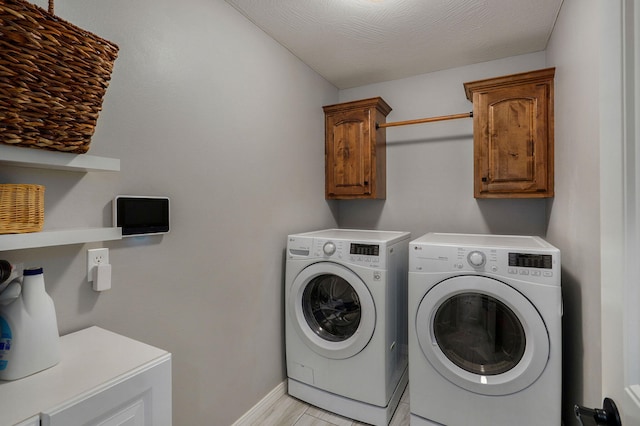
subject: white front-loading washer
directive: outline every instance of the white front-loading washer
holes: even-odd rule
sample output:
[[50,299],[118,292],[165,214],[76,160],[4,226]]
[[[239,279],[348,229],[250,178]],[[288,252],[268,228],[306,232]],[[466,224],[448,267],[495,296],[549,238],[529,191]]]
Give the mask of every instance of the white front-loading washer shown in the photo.
[[562,303],[560,281],[560,251],[539,237],[429,233],[411,242],[409,248],[409,361],[411,425],[482,426],[559,426],[561,422],[561,333]]
[[409,233],[401,232],[335,229],[288,235],[286,259],[285,298],[285,337],[288,390],[290,395],[324,409],[356,420],[376,425],[388,425],[408,381],[407,361],[408,357],[407,324],[407,274]]

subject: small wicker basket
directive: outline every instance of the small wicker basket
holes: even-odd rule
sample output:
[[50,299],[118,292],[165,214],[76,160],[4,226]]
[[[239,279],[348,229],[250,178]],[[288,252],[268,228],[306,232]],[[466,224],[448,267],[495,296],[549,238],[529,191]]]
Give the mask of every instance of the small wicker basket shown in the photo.
[[44,223],[44,197],[45,187],[40,185],[26,184],[0,184],[0,234],[28,233],[41,231]]

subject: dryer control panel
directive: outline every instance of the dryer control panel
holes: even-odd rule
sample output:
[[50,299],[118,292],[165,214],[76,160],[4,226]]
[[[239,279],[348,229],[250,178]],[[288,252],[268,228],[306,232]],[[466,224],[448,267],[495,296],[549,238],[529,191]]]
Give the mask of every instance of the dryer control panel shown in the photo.
[[410,242],[409,251],[409,272],[437,273],[450,272],[473,273],[509,277],[544,284],[554,284],[559,282],[560,276],[560,251],[555,248],[549,248],[533,249],[529,247],[485,247],[462,244],[456,245],[451,244],[441,245],[417,241]]

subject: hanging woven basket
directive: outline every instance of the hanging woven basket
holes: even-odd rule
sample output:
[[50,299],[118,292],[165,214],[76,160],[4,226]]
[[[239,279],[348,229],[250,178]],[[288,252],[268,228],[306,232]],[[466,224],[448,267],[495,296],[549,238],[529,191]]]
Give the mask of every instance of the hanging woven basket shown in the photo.
[[0,0],[0,143],[28,147],[76,153],[84,153],[88,151],[90,143],[118,52],[118,46],[102,38],[62,20],[53,14],[53,0],[49,0],[49,11],[23,0]]

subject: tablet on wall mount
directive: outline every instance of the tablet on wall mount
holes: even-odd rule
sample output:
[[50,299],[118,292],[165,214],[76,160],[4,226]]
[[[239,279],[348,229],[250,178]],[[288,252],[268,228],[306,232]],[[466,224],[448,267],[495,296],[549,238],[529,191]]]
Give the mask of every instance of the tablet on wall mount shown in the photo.
[[122,237],[163,234],[169,232],[170,203],[168,197],[118,195],[113,201],[113,216],[114,226],[122,228]]

